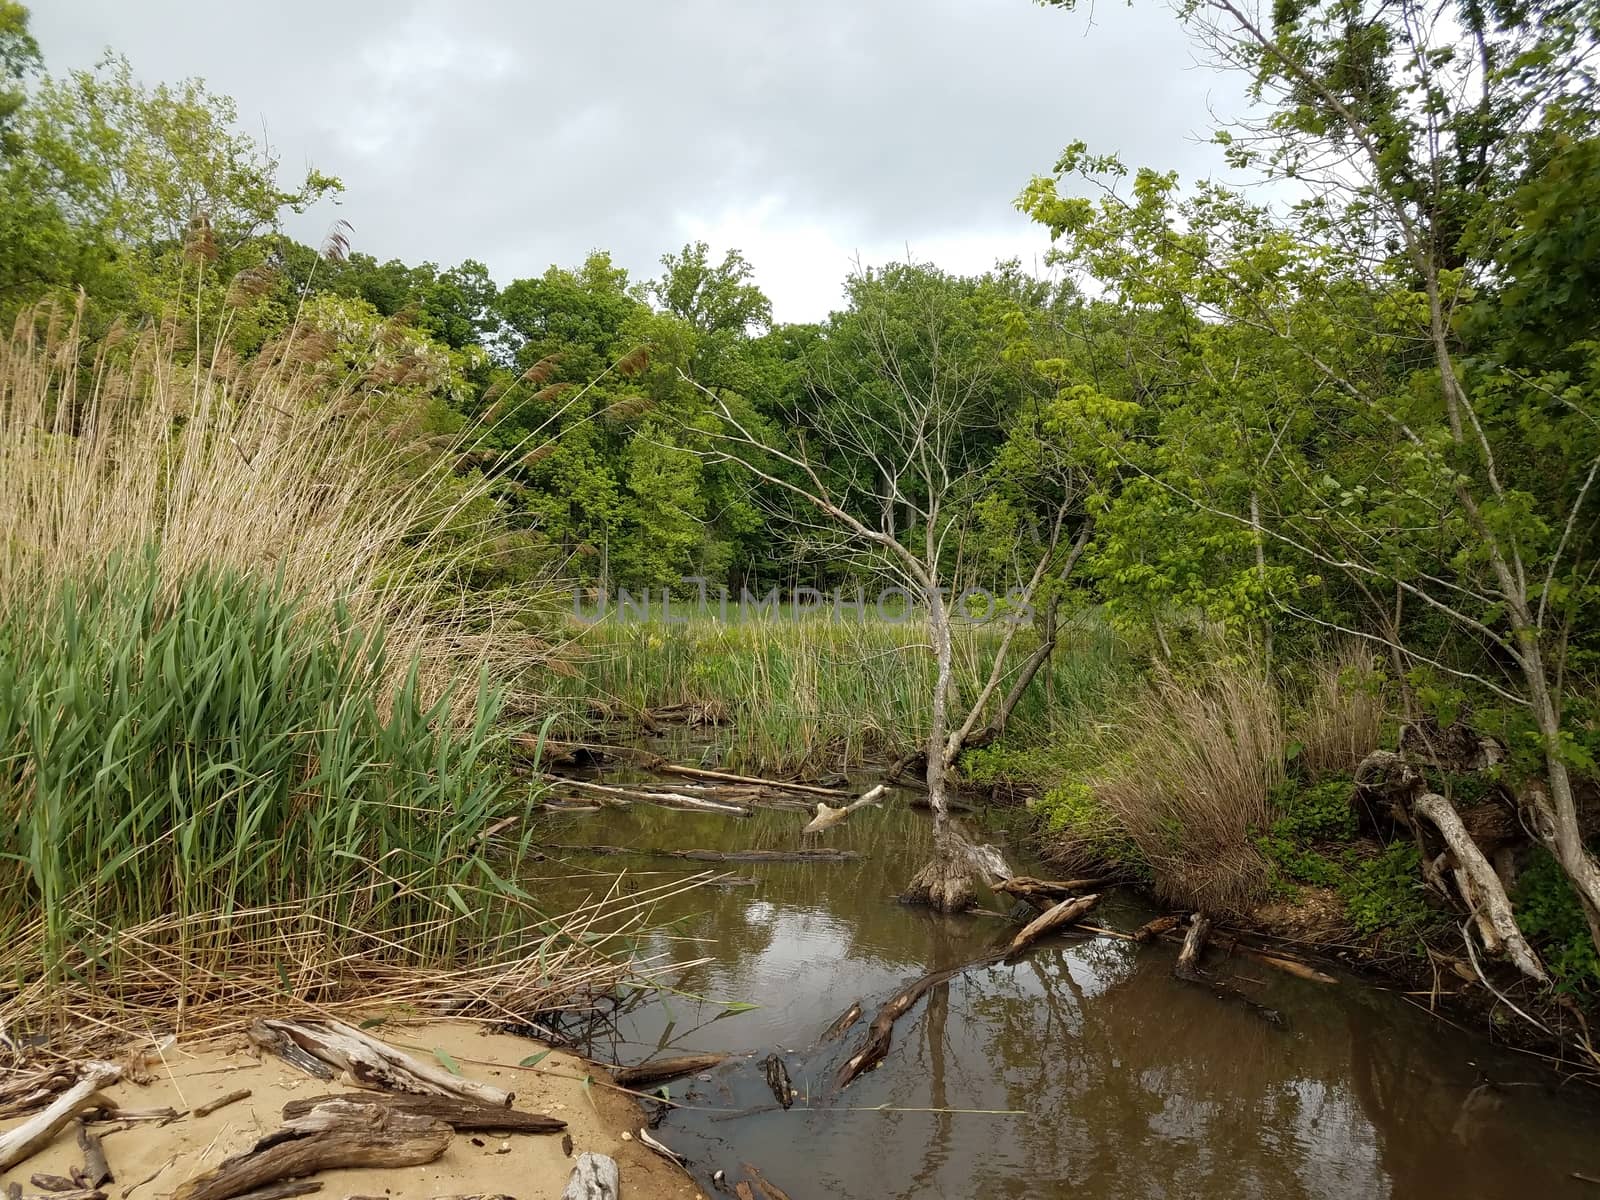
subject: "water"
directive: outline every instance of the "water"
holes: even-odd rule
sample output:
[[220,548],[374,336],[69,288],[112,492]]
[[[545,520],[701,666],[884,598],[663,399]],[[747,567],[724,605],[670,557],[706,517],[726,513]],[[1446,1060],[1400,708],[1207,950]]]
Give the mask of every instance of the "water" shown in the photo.
[[[1455,1031],[1393,995],[1349,980],[1334,988],[1302,981],[1244,959],[1221,967],[1238,988],[1287,1017],[1285,1029],[1169,975],[1174,949],[1104,939],[1048,941],[1020,964],[972,970],[937,988],[898,1023],[886,1062],[837,1094],[830,1076],[861,1039],[877,1004],[914,976],[975,958],[1013,935],[1015,924],[992,916],[940,917],[895,903],[894,892],[929,855],[928,818],[898,800],[881,810],[864,810],[826,835],[828,845],[863,851],[859,862],[717,866],[752,884],[701,889],[661,904],[654,919],[669,925],[641,947],[674,963],[711,960],[673,975],[677,991],[629,1004],[590,1048],[625,1065],[686,1051],[754,1052],[706,1074],[667,1084],[674,1108],[654,1134],[687,1157],[708,1196],[715,1169],[737,1181],[748,1162],[796,1200],[809,1197],[1270,1198],[1600,1196],[1573,1172],[1600,1177],[1600,1105],[1594,1092],[1560,1085],[1536,1063]],[[803,813],[766,810],[744,820],[641,806],[551,817],[549,841],[649,848],[797,847]],[[623,868],[642,886],[692,874],[703,865],[659,858],[566,856],[537,885],[552,905],[602,887]],[[762,1058],[780,1052],[800,1097],[788,1112],[777,1107],[762,1077]],[[837,1043],[815,1045],[821,1030],[858,997],[868,1014]],[[1147,915],[1126,899],[1096,909],[1096,922],[1131,929]]]

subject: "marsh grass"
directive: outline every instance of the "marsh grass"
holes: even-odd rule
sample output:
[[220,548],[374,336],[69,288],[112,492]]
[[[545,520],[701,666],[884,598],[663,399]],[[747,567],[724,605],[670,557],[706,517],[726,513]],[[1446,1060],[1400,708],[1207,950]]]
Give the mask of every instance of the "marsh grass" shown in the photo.
[[0,346],[0,922],[7,1026],[97,1032],[237,1020],[252,1005],[312,1001],[323,1007],[404,994],[421,1006],[445,999],[457,1013],[555,1002],[567,986],[614,977],[618,967],[602,950],[628,921],[597,909],[554,922],[518,882],[532,850],[527,795],[493,766],[497,742],[519,730],[504,718],[508,690],[533,660],[502,612],[460,588],[460,567],[490,535],[481,486],[455,478],[451,449],[417,442],[411,402],[258,361],[230,367],[187,360],[153,334],[129,343],[87,345],[71,312],[26,314]]
[[[722,749],[726,765],[750,770],[793,770],[808,767],[838,768],[915,748],[925,736],[935,671],[924,632],[915,621],[828,618],[723,620],[699,615],[679,623],[606,621],[573,630],[567,677],[550,681],[558,702],[565,704],[571,729],[580,730],[593,713],[627,718],[671,708],[693,709],[726,721],[730,732]],[[1014,715],[1006,736],[1024,741],[1049,739],[1070,729],[1088,707],[1101,702],[1124,668],[1117,639],[1105,623],[1085,614],[1064,634],[1054,662],[1036,678]],[[970,624],[956,628],[954,672],[959,696],[968,701],[979,692],[1002,633],[997,624]],[[1019,666],[1034,645],[1026,631],[1013,642],[1010,658]]]

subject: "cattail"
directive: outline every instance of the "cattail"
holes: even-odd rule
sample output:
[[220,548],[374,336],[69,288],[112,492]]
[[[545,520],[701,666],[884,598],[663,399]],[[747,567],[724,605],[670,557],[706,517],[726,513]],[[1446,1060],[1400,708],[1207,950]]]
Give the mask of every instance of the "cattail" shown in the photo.
[[518,382],[525,382],[534,387],[538,387],[546,383],[553,373],[561,357],[559,353],[553,353],[543,357],[525,371]]
[[650,358],[650,347],[646,345],[639,345],[617,360],[615,365],[618,372],[626,377],[633,377],[643,372],[649,364]]

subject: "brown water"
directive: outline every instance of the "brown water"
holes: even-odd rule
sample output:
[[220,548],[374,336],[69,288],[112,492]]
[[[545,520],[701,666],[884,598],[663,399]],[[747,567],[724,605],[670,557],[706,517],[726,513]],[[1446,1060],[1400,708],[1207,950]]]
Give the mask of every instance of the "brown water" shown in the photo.
[[[1561,1086],[1535,1063],[1453,1030],[1394,995],[1353,981],[1322,987],[1246,962],[1220,968],[1241,989],[1285,1016],[1283,1028],[1169,975],[1174,950],[1105,939],[1047,941],[1021,964],[974,969],[937,988],[898,1023],[886,1062],[838,1094],[828,1082],[885,996],[926,971],[977,957],[1016,930],[992,915],[943,918],[895,903],[894,892],[929,855],[928,819],[899,801],[859,813],[827,835],[828,844],[863,851],[863,860],[836,864],[729,864],[725,869],[753,884],[702,889],[662,904],[640,950],[679,964],[707,955],[710,962],[675,974],[676,993],[635,997],[590,1048],[623,1064],[695,1049],[754,1053],[666,1087],[675,1103],[654,1134],[687,1158],[709,1196],[716,1169],[737,1181],[748,1162],[793,1197],[1026,1197],[1092,1200],[1115,1197],[1598,1197],[1600,1188],[1572,1175],[1600,1176],[1600,1105],[1594,1092]],[[550,817],[549,841],[665,848],[781,848],[799,845],[800,813],[767,810],[742,819],[640,807]],[[628,869],[640,887],[693,873],[701,865],[657,858],[568,856],[536,884],[553,909]],[[762,1080],[761,1059],[780,1052],[800,1098],[783,1112]],[[869,1014],[838,1042],[816,1046],[819,1033],[858,997]],[[1131,929],[1149,914],[1115,897],[1096,911],[1100,923]]]

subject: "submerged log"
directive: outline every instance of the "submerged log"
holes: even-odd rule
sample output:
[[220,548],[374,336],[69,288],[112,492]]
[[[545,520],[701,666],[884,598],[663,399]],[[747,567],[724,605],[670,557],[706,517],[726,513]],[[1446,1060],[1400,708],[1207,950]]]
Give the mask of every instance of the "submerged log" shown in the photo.
[[1078,920],[1097,904],[1100,897],[1097,892],[1088,895],[1064,900],[1037,917],[1018,933],[1006,950],[1005,961],[1014,961],[1035,942],[1046,934]]
[[329,1169],[352,1167],[399,1167],[421,1165],[438,1160],[452,1140],[452,1130],[447,1123],[365,1102],[356,1105],[334,1098],[323,1102],[278,1130],[260,1139],[249,1149],[182,1183],[174,1193],[175,1200],[231,1200],[272,1184]]
[[356,1093],[321,1096],[292,1100],[283,1106],[282,1115],[287,1122],[302,1118],[320,1105],[335,1102],[355,1106],[365,1105],[381,1107],[391,1111],[443,1121],[457,1131],[545,1134],[562,1132],[566,1127],[566,1122],[558,1118],[454,1096],[395,1093]]
[[631,855],[672,858],[695,861],[718,862],[833,862],[852,861],[862,857],[859,852],[832,848],[800,848],[789,850],[749,850],[719,851],[698,849],[688,850],[651,849],[602,845],[555,845],[545,847],[549,850],[598,855]]
[[91,1062],[84,1065],[76,1082],[61,1092],[41,1111],[0,1137],[0,1171],[6,1170],[25,1160],[54,1137],[57,1132],[82,1112],[96,1104],[95,1092],[121,1078],[122,1068],[107,1062]]
[[826,1028],[819,1037],[818,1042],[822,1043],[833,1040],[845,1032],[859,1020],[863,1011],[859,1000],[855,1001]]
[[547,784],[571,788],[584,794],[623,804],[644,803],[679,809],[722,813],[739,816],[749,816],[752,810],[745,806],[676,792],[633,790],[615,786],[597,784],[544,774],[540,779]]
[[[765,1178],[762,1172],[755,1166],[747,1162],[741,1162],[740,1166],[750,1178],[761,1200],[791,1200],[788,1194],[782,1189]],[[749,1186],[742,1182],[738,1186]]]
[[840,1067],[835,1076],[834,1087],[841,1089],[883,1060],[891,1044],[894,1023],[907,1012],[932,988],[974,967],[992,965],[1001,961],[1003,952],[996,952],[957,966],[931,972],[905,985],[880,1007],[869,1028],[866,1038],[857,1049]]
[[[250,1036],[254,1043],[299,1064],[306,1056],[326,1066],[344,1072],[356,1086],[381,1090],[454,1096],[502,1107],[510,1107],[514,1094],[491,1085],[462,1078],[398,1050],[360,1030],[333,1019],[319,1020],[261,1020],[251,1027]],[[310,1072],[329,1079],[332,1073]]]
[[1247,947],[1239,946],[1239,951],[1272,968],[1308,981],[1326,985],[1338,984],[1338,979],[1319,970],[1307,963]]
[[619,1200],[620,1190],[619,1172],[616,1162],[606,1155],[584,1152],[579,1155],[567,1184],[561,1195],[561,1200]]
[[718,1053],[685,1055],[653,1060],[635,1066],[613,1069],[611,1073],[616,1083],[625,1088],[635,1088],[709,1070],[726,1060],[730,1055]]
[[993,890],[1015,897],[1042,911],[1048,909],[1063,900],[1072,898],[1088,889],[1100,887],[1104,884],[1104,879],[1079,879],[1060,881],[1050,881],[1019,875],[1002,880],[995,884]]

